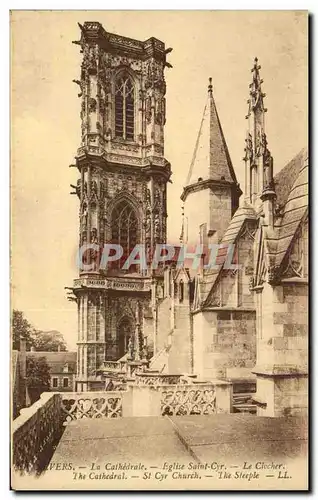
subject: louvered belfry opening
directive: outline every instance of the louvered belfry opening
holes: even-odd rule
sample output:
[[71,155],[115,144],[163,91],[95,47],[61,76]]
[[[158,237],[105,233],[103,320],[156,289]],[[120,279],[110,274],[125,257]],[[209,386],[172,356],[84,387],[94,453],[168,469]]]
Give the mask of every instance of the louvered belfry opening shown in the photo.
[[134,141],[134,85],[129,75],[122,75],[116,80],[115,93],[115,134],[116,138],[121,138],[125,140]]
[[[115,206],[112,212],[112,221],[111,225],[112,231],[112,243],[120,245],[123,249],[123,254],[120,260],[114,261],[112,268],[122,269],[123,265],[134,248],[137,243],[138,227],[138,219],[135,211],[132,205],[128,201],[124,200]],[[128,272],[132,272],[136,271],[136,265],[129,267]]]

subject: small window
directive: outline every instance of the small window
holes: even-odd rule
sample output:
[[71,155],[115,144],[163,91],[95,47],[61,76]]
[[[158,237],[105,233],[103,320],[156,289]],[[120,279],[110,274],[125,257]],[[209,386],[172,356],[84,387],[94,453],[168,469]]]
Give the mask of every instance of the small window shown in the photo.
[[179,302],[182,303],[184,299],[184,284],[183,280],[180,280],[179,287]]
[[68,388],[69,386],[69,379],[67,378],[63,378],[63,388]]
[[58,378],[54,377],[53,376],[52,383],[53,388],[57,388],[58,386]]

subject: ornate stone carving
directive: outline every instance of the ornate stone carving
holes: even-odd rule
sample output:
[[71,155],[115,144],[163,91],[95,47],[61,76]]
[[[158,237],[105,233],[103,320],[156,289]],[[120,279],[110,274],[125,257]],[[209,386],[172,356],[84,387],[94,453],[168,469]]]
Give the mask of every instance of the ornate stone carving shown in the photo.
[[149,95],[146,100],[146,112],[145,114],[147,123],[150,123],[152,118],[152,99],[150,95]]
[[82,210],[81,219],[82,225],[82,229],[85,230],[86,230],[87,226],[88,216],[87,204],[85,203],[83,203]]
[[305,270],[305,246],[307,242],[303,236],[306,229],[305,227],[300,227],[295,238],[293,243],[285,258],[285,264],[283,268],[282,276],[285,278],[291,278],[296,277],[305,278],[304,268]]
[[267,135],[263,134],[263,142],[264,146],[263,159],[263,181],[264,189],[274,189],[273,170],[273,159],[270,152],[267,147],[267,143],[266,136]]
[[94,45],[94,46],[85,45],[84,47],[83,54],[82,71],[82,75],[84,78],[86,74],[96,74],[97,70],[98,56],[98,47]]
[[90,113],[95,112],[96,112],[97,104],[97,103],[96,99],[95,99],[91,97],[90,96],[88,104],[88,108]]
[[148,63],[146,68],[145,85],[145,90],[150,88],[159,90],[164,96],[166,92],[166,84],[164,79],[163,70],[163,65],[159,63],[152,58]]
[[252,162],[253,160],[253,146],[252,137],[250,133],[249,134],[248,132],[247,137],[245,140],[246,145],[244,149],[245,152],[244,161],[248,161]]
[[109,392],[95,393],[85,393],[81,394],[75,393],[63,393],[62,396],[61,408],[63,417],[63,425],[68,425],[72,420],[76,420],[84,418],[117,418],[122,416],[122,392],[118,391]]
[[166,110],[165,99],[164,97],[160,97],[156,99],[155,114],[155,123],[162,126],[165,125],[166,119]]
[[216,395],[214,386],[211,384],[194,385],[188,384],[184,384],[180,385],[162,387],[161,412],[162,415],[178,416],[185,415],[207,415],[216,413]]
[[96,244],[98,243],[97,230],[96,228],[92,228],[91,232],[90,241],[91,243]]

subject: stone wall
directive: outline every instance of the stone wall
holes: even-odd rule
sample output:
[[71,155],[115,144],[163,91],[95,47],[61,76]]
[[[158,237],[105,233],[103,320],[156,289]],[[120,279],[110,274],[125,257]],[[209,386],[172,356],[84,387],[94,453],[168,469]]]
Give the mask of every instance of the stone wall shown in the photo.
[[175,373],[179,374],[186,373],[192,373],[192,347],[191,343],[192,333],[190,310],[189,304],[179,305],[179,304],[174,307],[174,319],[175,327],[171,336],[171,349],[169,353],[168,364],[169,373]]
[[210,219],[207,220],[209,223],[208,229],[216,230],[217,234],[217,240],[221,240],[231,220],[232,216],[232,204],[231,187],[215,186],[210,189],[210,198],[209,202],[210,212]]
[[171,332],[172,326],[171,317],[171,313],[172,301],[170,297],[166,297],[165,299],[158,304],[157,309],[156,333],[155,346],[155,353],[161,350],[167,345],[169,333]]
[[215,308],[214,310],[204,311],[198,313],[193,316],[194,362],[194,372],[199,374],[200,378],[207,379],[218,377],[232,376],[234,370],[236,376],[243,375],[249,372],[255,366],[256,358],[256,335],[255,312],[251,310],[240,311],[236,309],[225,309],[223,310]]
[[211,188],[207,188],[188,193],[185,203],[185,218],[187,225],[185,232],[188,237],[188,244],[194,246],[200,243],[199,233],[201,225],[206,224],[207,233],[210,229],[217,232],[217,241],[221,239],[232,217],[232,207],[231,188],[227,186],[214,186]]
[[194,192],[189,194],[185,202],[185,230],[185,235],[187,240],[187,244],[189,247],[189,251],[194,251],[196,245],[200,244],[200,240],[199,233],[201,224],[209,224],[209,189],[205,189],[200,191]]
[[308,299],[307,284],[296,280],[292,283],[287,282],[275,287],[265,284],[263,291],[258,298],[258,306],[259,326],[256,373],[258,378],[257,385],[257,396],[261,403],[266,403],[266,407],[260,407],[259,414],[275,416],[289,414],[306,413],[307,409],[308,334]]

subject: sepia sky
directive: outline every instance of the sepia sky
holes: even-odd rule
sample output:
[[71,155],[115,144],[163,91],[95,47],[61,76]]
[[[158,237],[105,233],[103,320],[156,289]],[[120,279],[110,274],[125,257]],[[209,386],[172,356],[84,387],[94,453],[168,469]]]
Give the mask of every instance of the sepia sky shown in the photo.
[[67,301],[64,286],[70,286],[77,273],[75,258],[78,242],[78,198],[70,195],[70,183],[76,183],[78,170],[69,168],[80,144],[80,101],[77,87],[71,80],[79,78],[81,58],[78,47],[70,42],[81,38],[77,22],[100,21],[107,31],[142,40],[155,36],[174,49],[167,59],[174,67],[166,70],[167,94],[167,121],[165,129],[165,154],[172,166],[172,184],[168,184],[168,232],[170,241],[177,242],[180,234],[180,196],[189,168],[206,98],[209,75],[213,78],[214,97],[233,164],[239,181],[244,189],[243,161],[247,103],[253,60],[256,55],[262,67],[263,90],[266,94],[266,131],[276,174],[307,142],[307,17],[304,12],[244,11],[100,11],[15,11],[11,17],[11,101],[12,123],[11,149],[12,169],[11,189],[12,245],[12,306],[23,310],[29,321],[38,329],[57,329],[63,334],[70,348],[74,348],[77,334],[77,319],[76,304]]

